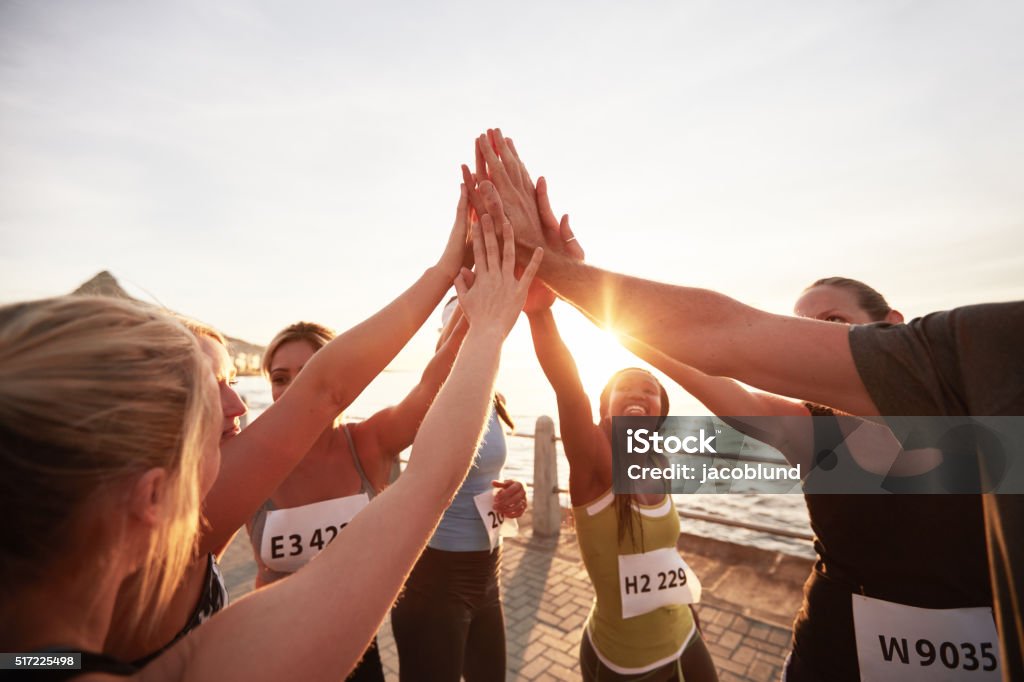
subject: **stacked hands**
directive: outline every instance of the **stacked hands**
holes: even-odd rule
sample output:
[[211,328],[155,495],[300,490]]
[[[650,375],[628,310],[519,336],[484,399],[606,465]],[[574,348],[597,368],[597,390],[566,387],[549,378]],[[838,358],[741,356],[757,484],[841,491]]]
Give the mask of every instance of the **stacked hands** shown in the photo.
[[[483,255],[478,245],[489,234],[493,236],[500,230],[494,251],[502,251],[506,262],[520,260],[515,269],[515,276],[524,275],[522,281],[530,283],[522,311],[529,314],[551,306],[557,296],[540,281],[531,281],[538,268],[541,252],[546,249],[575,260],[584,260],[584,252],[570,227],[568,214],[557,218],[551,207],[545,178],[540,177],[535,186],[511,139],[504,137],[499,129],[490,129],[475,140],[475,172],[471,172],[468,166],[462,165],[463,180],[456,222],[448,247],[463,243],[468,231],[473,248],[466,244],[463,250],[463,266],[458,279],[467,290],[473,283],[473,274],[467,266],[481,263]],[[538,266],[528,269],[536,259]]]
[[[475,172],[462,165],[463,180],[455,224],[446,253],[456,253],[462,243],[462,266],[454,282],[463,314],[472,322],[475,318],[488,317],[507,335],[521,310],[529,314],[550,307],[557,296],[536,277],[545,248],[577,260],[583,260],[584,252],[572,231],[567,214],[557,218],[550,205],[545,178],[540,177],[535,186],[511,139],[504,137],[499,129],[492,129],[475,140]],[[527,508],[526,492],[520,481],[493,481],[495,489],[494,510],[510,518],[519,518]],[[510,299],[519,301],[518,306],[510,307],[505,302]],[[527,262],[523,266],[516,263],[517,255]]]

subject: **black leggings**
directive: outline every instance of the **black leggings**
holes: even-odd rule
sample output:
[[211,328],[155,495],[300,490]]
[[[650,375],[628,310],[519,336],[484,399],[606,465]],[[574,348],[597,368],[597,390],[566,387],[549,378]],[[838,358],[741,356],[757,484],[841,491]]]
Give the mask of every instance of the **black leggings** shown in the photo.
[[506,657],[504,623],[499,584],[500,548],[493,551],[451,552],[433,549],[428,547],[417,563],[391,613],[392,627],[399,654],[400,680],[404,682],[428,681],[458,682],[463,675],[467,682],[504,680]]

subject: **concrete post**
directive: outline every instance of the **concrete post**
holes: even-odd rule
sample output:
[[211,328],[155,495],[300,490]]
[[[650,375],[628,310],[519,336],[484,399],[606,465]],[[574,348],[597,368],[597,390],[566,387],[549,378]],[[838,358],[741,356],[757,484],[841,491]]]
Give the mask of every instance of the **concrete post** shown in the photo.
[[561,513],[558,490],[556,444],[553,421],[549,416],[542,416],[537,419],[534,438],[533,514],[533,535],[544,537],[554,537],[560,533]]

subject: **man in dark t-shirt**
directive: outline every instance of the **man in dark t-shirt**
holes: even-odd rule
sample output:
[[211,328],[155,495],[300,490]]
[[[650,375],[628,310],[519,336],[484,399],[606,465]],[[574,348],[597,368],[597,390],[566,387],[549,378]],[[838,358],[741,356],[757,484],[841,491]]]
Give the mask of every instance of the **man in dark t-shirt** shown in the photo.
[[[924,415],[1024,416],[1024,303],[1005,303],[969,306],[918,318],[905,325],[869,325],[850,328],[850,350],[864,384],[882,415]],[[989,561],[994,590],[997,627],[1001,635],[1001,652],[1007,679],[1024,680],[1021,611],[1021,583],[1024,568],[1024,495],[983,495]]]

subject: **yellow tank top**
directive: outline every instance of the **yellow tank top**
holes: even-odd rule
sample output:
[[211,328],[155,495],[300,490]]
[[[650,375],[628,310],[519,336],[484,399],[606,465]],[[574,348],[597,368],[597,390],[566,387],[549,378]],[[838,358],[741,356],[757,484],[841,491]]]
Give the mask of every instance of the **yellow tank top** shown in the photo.
[[654,669],[679,657],[695,632],[693,617],[689,605],[670,605],[627,619],[623,619],[619,582],[619,556],[642,553],[664,548],[675,548],[680,533],[679,518],[670,496],[658,505],[641,505],[634,502],[633,535],[627,531],[620,543],[614,494],[609,492],[593,503],[572,508],[582,558],[594,588],[596,598],[585,626],[594,648],[602,662],[614,671],[623,674],[639,673]]

